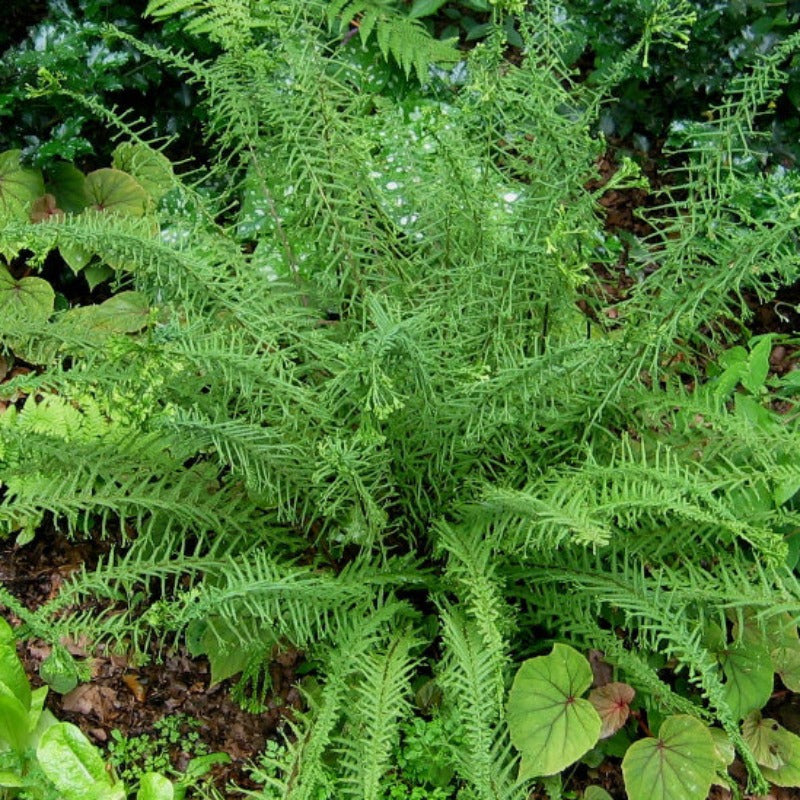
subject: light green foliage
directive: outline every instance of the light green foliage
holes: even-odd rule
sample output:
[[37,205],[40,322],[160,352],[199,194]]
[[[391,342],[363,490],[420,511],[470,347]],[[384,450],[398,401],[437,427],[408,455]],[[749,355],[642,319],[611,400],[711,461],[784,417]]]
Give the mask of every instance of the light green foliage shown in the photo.
[[[761,381],[766,344],[749,346],[740,320],[750,313],[745,297],[767,297],[800,279],[792,193],[775,192],[763,217],[747,211],[755,177],[742,169],[757,111],[781,93],[782,67],[800,41],[788,38],[735,85],[685,152],[675,187],[662,192],[653,234],[631,251],[632,286],[613,314],[585,315],[578,306],[596,281],[590,265],[607,242],[597,210],[601,192],[586,189],[605,144],[591,133],[614,85],[613,73],[599,86],[575,85],[561,60],[560,27],[551,13],[525,15],[521,63],[506,62],[503,34],[496,31],[470,53],[461,76],[421,97],[406,84],[380,85],[332,39],[324,3],[178,2],[151,3],[153,15],[190,25],[220,48],[215,58],[197,58],[108,32],[191,80],[202,94],[213,161],[188,176],[174,177],[137,126],[96,103],[86,106],[126,140],[113,169],[125,165],[150,195],[141,216],[84,211],[35,224],[14,217],[0,229],[0,253],[30,252],[32,270],[54,249],[94,254],[127,289],[97,326],[66,310],[0,327],[8,351],[24,350],[40,370],[3,384],[33,398],[0,416],[1,518],[9,529],[47,513],[67,535],[99,530],[119,543],[96,568],[79,571],[45,606],[23,617],[26,629],[52,641],[76,632],[141,648],[151,636],[188,637],[196,652],[246,651],[247,664],[215,662],[215,676],[244,667],[257,695],[265,684],[256,677],[273,646],[303,649],[318,669],[264,792],[288,800],[379,797],[398,770],[392,761],[411,709],[413,680],[428,652],[437,652],[434,680],[459,736],[452,750],[453,784],[469,800],[520,800],[529,794],[515,748],[504,711],[513,665],[533,651],[532,630],[604,651],[654,717],[668,715],[664,737],[716,721],[743,758],[754,792],[767,786],[739,725],[740,715],[763,701],[769,670],[792,671],[784,653],[759,674],[758,692],[731,693],[738,674],[739,618],[751,617],[760,634],[800,602],[800,590],[787,542],[800,520],[791,488],[800,485],[795,418],[769,408],[770,379]],[[683,22],[659,3],[651,35],[665,41],[678,36]],[[744,361],[724,364],[708,379],[701,368],[734,343],[744,347]],[[578,755],[600,723],[576,696],[575,707],[586,711]],[[634,164],[626,163],[614,179],[615,188],[642,183]],[[712,623],[724,634],[720,648],[703,638]],[[756,425],[742,397],[762,409],[765,421]],[[680,676],[674,687],[658,671],[669,663]],[[98,336],[108,318],[125,320],[120,329]],[[583,666],[573,688],[580,695],[590,684]],[[640,43],[621,56],[625,64],[642,56]],[[339,4],[335,14],[349,20],[358,12]],[[88,596],[104,610],[82,613]],[[703,758],[696,786],[709,780]]]
[[[224,753],[211,753],[199,734],[200,722],[186,715],[176,714],[161,718],[153,724],[152,731],[135,736],[125,736],[117,730],[113,730],[108,747],[109,762],[120,779],[138,790],[138,798],[161,800],[162,796],[168,800],[174,796],[178,800],[183,797],[188,787],[196,788],[215,764],[228,763],[231,759]],[[179,752],[190,758],[184,774],[179,772],[173,767],[173,758]],[[173,776],[178,782],[174,785],[165,778],[164,774]]]
[[705,800],[716,774],[718,760],[715,753],[714,742],[707,728],[699,721],[690,717],[674,716],[666,719],[662,724],[657,738],[648,738],[635,742],[628,750],[622,764],[623,773],[627,793],[630,800],[643,800],[647,798],[658,797],[664,800]]
[[556,643],[551,654],[526,661],[517,672],[509,695],[507,715],[512,741],[522,755],[521,772],[526,777],[553,775],[561,771],[584,755],[599,740],[602,722],[599,715],[590,702],[580,696],[591,686],[592,674],[588,661],[573,648]]

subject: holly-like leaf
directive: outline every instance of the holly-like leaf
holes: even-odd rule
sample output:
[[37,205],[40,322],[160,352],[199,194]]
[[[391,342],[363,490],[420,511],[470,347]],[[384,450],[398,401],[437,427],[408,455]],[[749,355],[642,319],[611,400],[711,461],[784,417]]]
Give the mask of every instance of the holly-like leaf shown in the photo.
[[769,699],[773,688],[773,676],[774,672],[770,655],[765,646],[753,643],[742,642],[728,647],[718,655],[726,679],[725,688],[725,697],[735,716],[740,719],[752,711],[763,707]]
[[21,220],[27,220],[33,200],[41,196],[46,192],[41,174],[38,170],[23,167],[20,163],[21,150],[10,150],[0,154],[0,217],[15,218]]
[[58,162],[50,168],[48,174],[47,191],[55,196],[58,207],[69,213],[79,213],[90,203],[86,190],[86,176],[72,164],[68,162]]
[[123,143],[114,150],[112,157],[113,168],[124,171],[133,176],[156,203],[174,186],[173,168],[169,160],[161,153],[142,144],[134,143]]
[[630,712],[630,705],[635,695],[635,690],[627,684],[619,682],[613,682],[590,691],[589,700],[601,718],[602,724],[600,738],[603,739],[611,736],[624,726],[628,719]]
[[89,173],[86,177],[86,191],[91,207],[97,211],[122,214],[137,217],[145,215],[148,203],[148,194],[138,181],[130,175],[120,170],[109,168],[102,168]]
[[48,282],[41,278],[29,277],[17,280],[2,266],[0,266],[0,324],[8,326],[21,321],[30,322],[42,322],[48,319],[53,312],[55,300],[55,292]]
[[530,659],[522,664],[514,679],[507,706],[507,718],[513,743],[523,756],[523,769],[525,777],[553,775],[576,761],[598,741],[602,725],[600,717],[590,702],[580,696],[590,687],[592,680],[591,668],[586,658],[569,646],[556,643],[550,655]]
[[629,800],[705,800],[716,774],[718,762],[713,739],[707,727],[693,717],[682,715],[667,717],[661,726],[658,738],[646,738],[631,745],[622,762],[622,768],[625,785]]

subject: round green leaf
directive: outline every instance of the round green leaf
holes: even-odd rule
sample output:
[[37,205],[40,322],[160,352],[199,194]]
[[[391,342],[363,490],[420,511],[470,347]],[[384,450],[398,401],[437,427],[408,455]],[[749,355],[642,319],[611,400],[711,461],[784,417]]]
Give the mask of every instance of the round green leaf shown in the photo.
[[0,154],[0,217],[9,217],[27,220],[32,202],[45,193],[44,184],[41,174],[38,170],[23,167],[20,163],[21,150],[10,150]]
[[147,208],[148,200],[148,195],[139,182],[130,175],[120,170],[109,168],[104,168],[93,171],[86,176],[86,190],[89,202],[96,211],[117,213],[137,217],[143,216]]
[[114,789],[114,785],[106,769],[105,764],[99,752],[76,726],[68,723],[60,723],[51,727],[42,735],[37,750],[37,756],[41,767],[45,774],[55,785],[65,800],[84,800],[89,797],[95,797]]
[[19,321],[34,322],[47,320],[53,312],[55,300],[55,292],[48,282],[40,278],[29,277],[16,281],[4,267],[0,266],[0,324],[9,325]]
[[705,800],[716,774],[718,760],[713,739],[707,727],[695,718],[683,715],[668,717],[661,726],[658,738],[648,738],[635,742],[628,750],[622,763],[623,776],[629,800]]
[[142,144],[132,143],[125,143],[120,145],[114,150],[112,163],[115,168],[126,172],[133,176],[151,197],[156,202],[174,186],[174,180],[172,166],[169,160],[161,153]]
[[140,788],[137,794],[137,800],[173,800],[174,796],[174,788],[172,783],[165,777],[157,773],[147,773],[142,778],[140,784]]
[[586,658],[569,646],[555,644],[550,655],[531,659],[523,663],[515,677],[508,700],[507,717],[512,741],[523,756],[523,766],[527,777],[553,775],[576,761],[597,743],[601,729],[601,719],[590,702],[580,697],[590,686],[593,678],[590,666]]
[[72,164],[68,162],[58,162],[49,169],[47,185],[47,191],[55,196],[59,208],[69,213],[79,213],[88,205],[89,201],[86,190],[86,176]]

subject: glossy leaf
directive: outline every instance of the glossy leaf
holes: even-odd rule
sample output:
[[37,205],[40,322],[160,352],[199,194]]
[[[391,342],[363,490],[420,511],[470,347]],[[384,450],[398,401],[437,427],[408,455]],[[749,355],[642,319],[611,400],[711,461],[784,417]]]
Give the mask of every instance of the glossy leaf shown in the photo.
[[142,186],[130,175],[120,170],[109,168],[102,168],[89,173],[86,178],[86,190],[91,207],[98,211],[115,213],[138,217],[143,216],[146,210],[148,202],[148,195]]
[[576,761],[598,741],[602,725],[600,717],[590,702],[580,697],[592,684],[592,671],[586,658],[572,648],[561,644],[555,644],[550,655],[531,659],[523,663],[515,677],[508,700],[507,717],[513,743],[522,754],[526,777],[555,774]]
[[47,189],[56,199],[58,207],[69,213],[79,213],[88,205],[89,199],[86,190],[86,176],[72,164],[68,162],[57,162],[50,169],[48,174]]
[[123,799],[126,795],[122,789],[115,786],[106,770],[105,764],[98,750],[75,725],[67,723],[60,723],[48,729],[42,736],[37,749],[37,755],[41,767],[45,774],[57,788],[65,800],[86,800],[86,798],[102,798],[109,800],[118,796]]
[[668,717],[661,726],[658,738],[648,738],[635,742],[628,750],[622,763],[623,776],[629,800],[705,800],[717,771],[718,760],[713,739],[707,727],[695,718],[683,715]]
[[139,790],[137,794],[137,800],[173,800],[175,795],[173,784],[166,778],[160,774],[151,772],[144,775],[141,780]]

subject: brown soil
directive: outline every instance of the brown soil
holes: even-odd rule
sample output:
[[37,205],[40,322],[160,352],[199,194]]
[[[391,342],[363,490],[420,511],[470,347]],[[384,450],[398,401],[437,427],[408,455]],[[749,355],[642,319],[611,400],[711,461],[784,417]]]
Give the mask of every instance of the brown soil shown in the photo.
[[[155,722],[166,716],[182,714],[201,722],[198,732],[208,751],[228,753],[232,763],[215,767],[214,782],[222,790],[232,782],[247,788],[256,788],[247,777],[246,764],[258,757],[268,737],[273,739],[302,702],[295,681],[295,669],[302,657],[296,650],[277,655],[269,669],[272,680],[272,693],[262,714],[247,713],[231,698],[229,681],[211,686],[208,660],[190,657],[183,647],[159,653],[154,645],[144,666],[130,655],[110,653],[104,647],[92,651],[85,642],[63,642],[77,660],[89,660],[92,679],[63,696],[51,691],[46,704],[58,719],[75,723],[101,747],[110,740],[112,729],[128,737],[150,732]],[[0,543],[0,580],[27,608],[34,609],[55,596],[66,578],[83,564],[92,565],[109,547],[102,541],[71,543],[62,535],[41,531],[34,542],[20,549],[11,542]],[[37,669],[50,652],[50,646],[34,639],[21,644],[19,652],[34,685],[42,685]],[[183,771],[191,755],[178,751],[171,753],[174,768]],[[12,616],[7,617],[13,625],[21,622]]]

